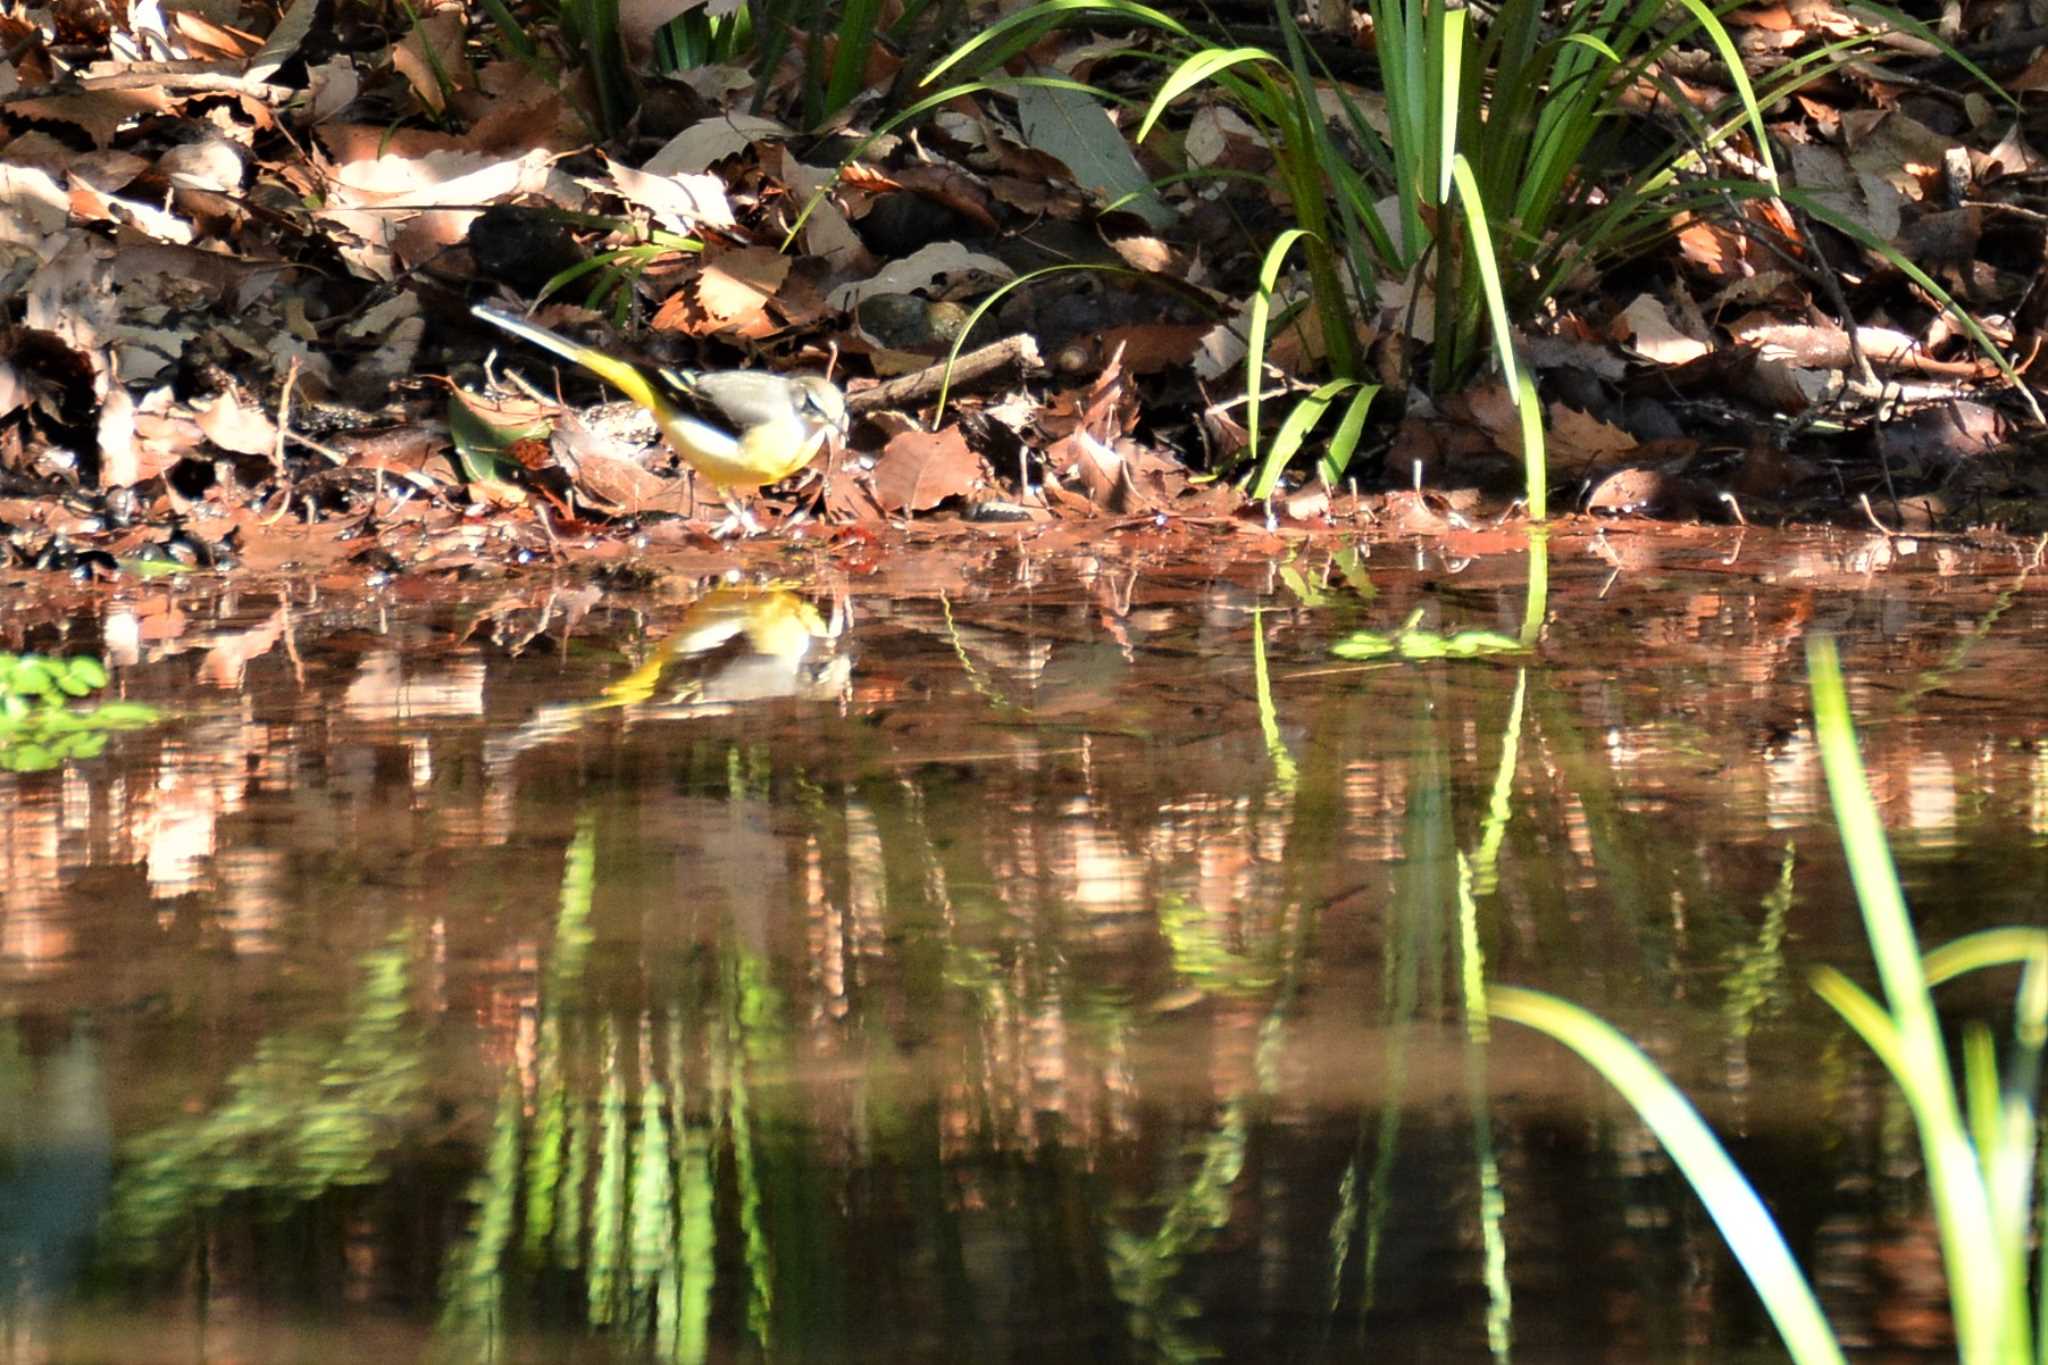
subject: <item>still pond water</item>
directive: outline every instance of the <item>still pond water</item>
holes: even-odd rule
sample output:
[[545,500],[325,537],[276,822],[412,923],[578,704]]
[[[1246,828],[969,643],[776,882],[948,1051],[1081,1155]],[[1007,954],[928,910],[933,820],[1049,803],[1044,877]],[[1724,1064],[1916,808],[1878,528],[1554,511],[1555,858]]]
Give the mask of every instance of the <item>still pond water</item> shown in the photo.
[[[108,658],[116,694],[163,710],[86,761],[0,779],[0,1357],[21,1361],[604,1360],[1741,1360],[1774,1358],[1776,1340],[1709,1222],[1640,1123],[1569,1053],[1473,1011],[1478,982],[1528,984],[1589,1004],[1643,1043],[1693,1095],[1761,1186],[1847,1340],[1901,1359],[1946,1345],[1942,1289],[1910,1125],[1870,1059],[1803,984],[1823,961],[1869,976],[1808,725],[1803,642],[1818,630],[1840,639],[1867,761],[1927,943],[1992,923],[2040,923],[2048,868],[2048,596],[2021,549],[1729,532],[1552,538],[1534,615],[1525,542],[1331,547],[1220,568],[1124,550],[1037,556],[1010,543],[857,573],[823,558],[784,592],[516,579],[464,594],[179,582],[68,602],[20,593],[0,647]],[[1472,644],[1470,657],[1341,659],[1332,644],[1414,620],[1412,641]],[[1956,1012],[1996,1012],[2004,981],[1946,996]]]

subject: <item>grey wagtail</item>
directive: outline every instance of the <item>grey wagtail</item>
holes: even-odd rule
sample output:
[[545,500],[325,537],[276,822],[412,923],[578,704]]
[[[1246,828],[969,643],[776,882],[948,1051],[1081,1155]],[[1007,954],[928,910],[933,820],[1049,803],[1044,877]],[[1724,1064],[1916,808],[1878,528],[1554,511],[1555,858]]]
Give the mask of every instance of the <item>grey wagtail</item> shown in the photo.
[[[677,454],[723,493],[777,483],[806,466],[821,450],[829,434],[844,435],[847,428],[846,400],[839,389],[827,379],[810,375],[788,376],[753,370],[706,372],[661,371],[658,379],[637,366],[488,305],[477,304],[473,315],[590,371],[648,410]],[[678,402],[695,404],[721,425],[684,412]]]

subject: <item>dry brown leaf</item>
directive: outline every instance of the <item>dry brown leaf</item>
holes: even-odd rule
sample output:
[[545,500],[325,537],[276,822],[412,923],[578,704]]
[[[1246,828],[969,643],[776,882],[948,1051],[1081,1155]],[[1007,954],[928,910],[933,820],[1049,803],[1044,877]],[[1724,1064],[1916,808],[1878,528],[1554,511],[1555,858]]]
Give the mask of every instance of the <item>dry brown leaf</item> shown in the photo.
[[1004,174],[991,177],[989,184],[991,193],[998,202],[1028,216],[1069,220],[1079,217],[1085,208],[1085,200],[1074,188],[1061,182],[1043,177]]
[[1075,482],[1095,507],[1108,507],[1119,491],[1123,478],[1124,463],[1118,450],[1097,438],[1084,427],[1077,429],[1049,446],[1044,453],[1046,464],[1064,486]]
[[874,258],[844,215],[832,191],[832,171],[802,162],[786,144],[763,149],[761,160],[763,173],[781,181],[793,202],[812,206],[800,233],[798,247],[802,252],[825,263],[836,276],[847,277],[867,274],[874,269]]
[[1972,154],[1973,170],[1979,181],[1994,175],[2036,174],[2048,167],[2048,161],[2033,149],[2019,121],[2015,120],[1997,144],[1987,152]]
[[788,277],[792,262],[791,258],[769,247],[747,247],[708,258],[695,283],[697,301],[717,331],[758,339],[777,331],[777,322],[767,314],[767,306]]
[[1380,515],[1381,523],[1404,535],[1423,536],[1439,536],[1451,529],[1453,523],[1445,511],[1440,509],[1440,500],[1422,491],[1404,489],[1388,492]]
[[652,174],[605,159],[611,186],[621,197],[648,210],[659,224],[677,233],[692,233],[705,226],[720,229],[735,227],[737,223],[723,181],[711,174]]
[[[1589,477],[1600,470],[1610,468],[1635,456],[1638,444],[1632,434],[1587,413],[1560,403],[1552,403],[1548,410],[1547,454],[1552,468],[1579,478]],[[1517,422],[1513,453],[1520,454],[1520,430]]]
[[1191,120],[1184,141],[1184,153],[1192,166],[1208,169],[1256,172],[1265,170],[1272,163],[1272,154],[1266,142],[1246,120],[1225,105],[1209,104],[1197,110]]
[[1830,209],[1858,223],[1883,240],[1890,241],[1898,235],[1903,201],[1899,192],[1886,178],[1853,168],[1846,156],[1833,147],[1794,143],[1789,152],[1795,183]]
[[71,160],[65,168],[68,180],[74,188],[84,186],[108,195],[116,194],[129,186],[149,169],[149,161],[128,151],[107,150],[87,154]]
[[1012,268],[994,256],[975,252],[955,241],[929,244],[911,255],[890,263],[871,278],[834,288],[829,296],[833,307],[852,312],[863,298],[876,293],[918,294],[931,298],[948,298],[963,292],[979,292],[1015,277]]
[[1153,374],[1186,366],[1192,361],[1209,329],[1208,324],[1178,325],[1174,323],[1105,328],[1096,342],[1098,349],[1112,353],[1121,349],[1125,366],[1134,374]]
[[964,168],[950,164],[936,164],[919,162],[887,172],[886,179],[901,188],[943,205],[992,232],[999,231],[999,223],[993,211],[993,197],[987,185]]
[[1793,30],[1795,26],[1792,16],[1783,5],[1753,5],[1730,13],[1725,22],[1730,29],[1758,29],[1778,31]]
[[792,130],[785,125],[764,116],[733,112],[699,120],[677,134],[643,164],[642,170],[649,174],[672,175],[702,172],[719,162],[741,154],[762,141],[778,141],[792,136]]
[[1057,394],[1045,407],[1040,417],[1041,429],[1058,437],[1078,431],[1085,431],[1099,441],[1108,442],[1127,434],[1135,423],[1138,409],[1137,397],[1126,381],[1120,353],[1112,353],[1099,376],[1082,398],[1070,393]]
[[1297,524],[1327,521],[1330,510],[1330,492],[1327,486],[1317,481],[1275,501],[1276,509],[1285,520]]
[[1844,113],[1842,129],[1850,164],[1860,171],[1880,177],[1914,202],[1940,199],[1944,179],[1943,158],[1952,141],[1898,110],[1852,110]]
[[259,409],[243,406],[234,390],[223,391],[209,406],[195,409],[196,420],[200,428],[214,445],[236,454],[270,456],[276,453],[278,442],[277,428],[267,413]]
[[472,77],[464,55],[465,19],[461,12],[450,9],[419,16],[407,28],[405,36],[392,47],[392,66],[404,77],[421,106],[437,116],[446,111],[450,93],[471,87]]
[[984,480],[981,460],[968,446],[960,428],[954,424],[937,433],[907,432],[889,441],[876,462],[871,481],[878,504],[890,515],[928,510],[948,498],[971,496]]
[[33,149],[44,144],[56,145],[46,134],[30,133],[18,138],[0,153],[0,243],[30,248],[35,255],[49,254],[41,244],[65,227],[69,212],[69,197],[63,184],[61,162],[54,165],[41,164]]
[[[1738,342],[1756,347],[1765,358],[1781,360],[1809,369],[1846,369],[1852,362],[1848,332],[1834,324],[1781,323],[1761,312],[1730,325],[1731,334]],[[1867,358],[1877,365],[1896,366],[1914,362],[1924,354],[1918,340],[1897,329],[1867,326],[1857,328],[1856,340]]]
[[1289,375],[1306,376],[1320,373],[1327,351],[1320,310],[1305,308],[1297,312],[1290,322],[1269,334],[1265,359],[1267,365]]
[[1790,7],[1796,22],[1805,32],[1822,34],[1837,38],[1855,37],[1869,32],[1868,26],[1827,0],[1794,0]]
[[2048,47],[2043,47],[2020,73],[2003,81],[2004,88],[2013,93],[2033,92],[2048,88]]
[[834,451],[828,458],[821,479],[823,513],[827,520],[839,523],[876,524],[887,520],[888,515],[875,495],[871,480],[865,472],[851,469],[843,452]]
[[380,130],[331,124],[318,130],[319,139],[329,147],[334,159],[326,167],[326,201],[317,215],[339,227],[338,253],[363,275],[390,279],[401,265],[412,266],[462,241],[481,204],[539,191],[548,184],[553,155],[541,149],[512,159],[458,148],[444,135],[405,129],[391,135],[387,146]]
[[1522,455],[1520,417],[1515,398],[1504,383],[1497,380],[1489,383],[1475,386],[1459,396],[1471,420],[1488,435],[1497,447],[1515,456]]
[[181,101],[160,89],[139,88],[123,90],[103,90],[11,100],[0,106],[0,112],[21,120],[56,122],[75,126],[84,131],[96,147],[107,148],[120,130],[147,117],[170,113]]
[[1167,274],[1184,275],[1188,265],[1173,246],[1161,238],[1149,234],[1133,233],[1107,236],[1108,244],[1126,264],[1139,271],[1154,274]]
[[245,61],[263,47],[263,40],[254,34],[215,23],[189,9],[166,10],[164,17],[169,28],[174,31],[177,44],[192,58],[238,63]]
[[583,145],[588,135],[582,120],[562,94],[540,72],[520,63],[499,62],[486,65],[477,76],[482,97],[467,102],[483,106],[472,122],[464,144],[468,150],[516,157],[536,148],[562,153]]
[[1748,244],[1741,234],[1723,225],[1693,217],[1675,233],[1681,256],[1700,273],[1718,283],[1746,277],[1750,272],[1747,266]]
[[1048,506],[1054,511],[1068,517],[1080,519],[1092,518],[1100,514],[1101,508],[1098,502],[1079,492],[1068,488],[1054,476],[1048,475],[1042,489]]
[[1708,343],[1685,334],[1673,323],[1662,302],[1644,293],[1631,302],[1616,321],[1616,339],[1651,361],[1661,364],[1683,364],[1706,354],[1711,348]]
[[1584,507],[1586,511],[1606,515],[1658,515],[1674,513],[1687,500],[1680,480],[1673,474],[1660,468],[1629,466],[1614,471],[1598,481],[1586,496]]
[[688,514],[695,505],[687,481],[660,477],[633,460],[601,447],[600,443],[581,439],[573,424],[564,422],[556,427],[554,449],[563,469],[569,475],[579,503],[609,515],[633,516],[653,509]]

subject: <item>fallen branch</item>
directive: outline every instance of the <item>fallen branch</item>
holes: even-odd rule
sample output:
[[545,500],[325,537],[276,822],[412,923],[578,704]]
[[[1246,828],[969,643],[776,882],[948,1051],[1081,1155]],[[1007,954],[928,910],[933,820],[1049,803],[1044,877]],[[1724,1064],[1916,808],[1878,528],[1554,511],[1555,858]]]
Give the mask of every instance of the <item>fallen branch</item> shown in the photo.
[[1009,366],[1026,372],[1045,368],[1034,337],[1027,333],[1020,333],[957,357],[950,365],[942,362],[848,395],[848,410],[856,414],[887,407],[901,406],[936,396],[942,388],[964,386]]

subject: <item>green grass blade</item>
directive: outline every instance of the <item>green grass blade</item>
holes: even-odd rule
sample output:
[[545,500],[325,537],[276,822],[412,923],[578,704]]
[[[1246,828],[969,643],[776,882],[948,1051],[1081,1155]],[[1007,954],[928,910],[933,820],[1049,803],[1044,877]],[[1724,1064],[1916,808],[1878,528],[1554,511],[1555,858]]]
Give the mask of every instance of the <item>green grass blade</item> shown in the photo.
[[1254,678],[1261,730],[1274,771],[1275,788],[1284,798],[1292,799],[1299,785],[1299,768],[1282,735],[1272,697],[1265,638],[1265,623],[1261,611],[1254,610],[1252,620],[1253,628]]
[[1514,781],[1517,774],[1527,692],[1528,668],[1517,669],[1517,682],[1507,719],[1502,729],[1501,750],[1481,827],[1481,835],[1468,864],[1461,864],[1461,886],[1473,896],[1491,895],[1499,886],[1499,856],[1513,811]]
[[1461,152],[1454,156],[1451,171],[1467,221],[1469,242],[1495,336],[1498,360],[1511,392],[1519,398],[1522,387],[1514,352],[1512,330],[1507,312],[1501,277],[1494,254],[1491,231],[1483,199],[1469,163]]
[[1928,1051],[1927,1064],[1938,1068],[1944,1085],[1949,1079],[1919,950],[1878,812],[1870,794],[1854,733],[1837,652],[1831,639],[1816,636],[1807,649],[1816,736],[1838,829],[1888,1001],[1908,1046]]
[[1755,92],[1748,78],[1745,65],[1729,34],[1714,13],[1700,0],[1679,0],[1700,25],[1720,57],[1723,67],[1743,106],[1757,144],[1757,157],[1764,169],[1764,178],[1774,191],[1779,183],[1768,132]]
[[492,21],[510,53],[520,61],[531,64],[538,60],[538,49],[525,28],[513,14],[504,0],[481,0],[483,10]]
[[1542,630],[1547,617],[1547,604],[1549,571],[1548,548],[1548,529],[1539,523],[1528,530],[1526,593],[1522,620],[1518,638],[1524,648],[1533,649],[1540,642]]
[[1547,446],[1540,401],[1531,376],[1525,372],[1520,376],[1516,396],[1518,413],[1524,447],[1525,492],[1529,518],[1536,522],[1547,521]]
[[1321,418],[1336,395],[1349,385],[1349,381],[1333,381],[1302,397],[1289,412],[1274,437],[1250,493],[1254,499],[1263,499],[1271,493],[1284,466],[1298,450],[1307,433]]
[[1378,384],[1359,383],[1320,463],[1321,474],[1325,483],[1334,486],[1342,480],[1359,440],[1371,406],[1381,388]]
[[1968,1365],[1987,1365],[2008,1358],[2005,1348],[2024,1286],[2010,1282],[1999,1259],[1984,1172],[1966,1134],[1920,954],[1876,807],[1870,795],[1856,742],[1834,641],[1818,635],[1809,641],[1808,658],[1816,736],[1833,808],[1898,1042],[1899,1057],[1893,1071],[1918,1124],[1943,1246],[1961,1359]]
[[[2012,926],[1972,933],[1927,952],[1923,967],[1930,986],[1939,986],[1955,978],[1974,971],[2019,964],[2034,969],[2048,967],[2048,930]],[[2048,1010],[2048,994],[2030,977],[2023,985],[2021,999],[2028,1002],[2020,1011],[2020,1025],[2037,1017],[2036,1010]],[[2042,985],[2048,985],[2048,976],[2041,976]]]
[[1041,0],[1041,2],[1002,18],[936,63],[918,82],[926,86],[984,49],[993,49],[977,69],[987,71],[1030,44],[1041,30],[1054,26],[1068,16],[1085,13],[1100,14],[1132,23],[1158,28],[1190,42],[1194,37],[1179,21],[1158,10],[1126,0]]
[[1517,988],[1495,986],[1487,993],[1491,1014],[1537,1029],[1565,1044],[1598,1070],[1632,1105],[1697,1192],[1758,1293],[1791,1354],[1802,1365],[1847,1363],[1801,1270],[1764,1205],[1690,1103],[1644,1053],[1620,1033],[1585,1009],[1548,995]]
[[867,58],[873,47],[877,28],[882,20],[882,0],[845,0],[838,27],[836,47],[822,113],[827,117],[850,104],[860,92],[865,82]]
[[1458,139],[1463,57],[1465,53],[1467,10],[1461,5],[1444,11],[1441,44],[1439,48],[1439,93],[1437,142],[1440,170],[1436,192],[1436,203],[1447,203],[1451,198],[1452,166],[1460,151]]
[[1813,989],[1844,1018],[1878,1057],[1887,1070],[1896,1075],[1906,1067],[1906,1055],[1894,1020],[1875,999],[1835,968],[1819,967],[1811,974],[1810,983]]
[[1159,118],[1174,101],[1189,90],[1240,64],[1261,62],[1278,64],[1272,54],[1258,48],[1205,49],[1191,56],[1163,80],[1133,139],[1140,144],[1149,136]]
[[1258,456],[1260,395],[1262,386],[1267,332],[1269,324],[1272,292],[1285,259],[1295,242],[1308,236],[1304,229],[1294,228],[1281,232],[1268,249],[1261,267],[1258,287],[1253,296],[1248,318],[1246,359],[1248,458],[1256,460]]

